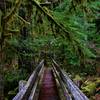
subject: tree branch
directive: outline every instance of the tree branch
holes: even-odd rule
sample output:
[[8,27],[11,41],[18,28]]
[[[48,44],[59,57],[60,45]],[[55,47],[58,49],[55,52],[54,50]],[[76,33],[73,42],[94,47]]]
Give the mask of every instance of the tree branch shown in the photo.
[[[71,41],[71,33],[65,29],[66,28],[62,26],[54,19],[52,15],[51,15],[47,12],[45,12],[47,11],[43,9],[38,2],[34,0],[30,0],[32,3],[34,5],[46,15],[53,23],[59,27],[62,31],[66,33],[65,35],[68,39],[69,40]],[[63,33],[62,35],[61,33],[60,35],[64,37]]]
[[21,31],[17,30],[6,29],[7,34],[8,33],[11,33],[16,34],[20,32]]
[[7,15],[4,17],[4,21],[7,22],[9,21],[16,12],[20,5],[22,0],[16,0],[16,2],[14,8],[12,8],[11,12]]
[[14,15],[17,16],[20,20],[26,24],[30,25],[30,22],[29,22],[25,20],[20,16],[16,14]]

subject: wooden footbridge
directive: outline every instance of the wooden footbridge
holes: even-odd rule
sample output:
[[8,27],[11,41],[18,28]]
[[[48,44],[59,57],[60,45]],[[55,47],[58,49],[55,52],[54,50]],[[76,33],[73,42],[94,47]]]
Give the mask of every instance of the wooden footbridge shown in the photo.
[[61,69],[57,63],[53,60],[52,61],[52,67],[48,67],[44,65],[44,61],[43,59],[33,72],[29,78],[26,84],[21,89],[13,99],[14,100],[89,100],[82,92],[74,83],[69,77],[65,71]]

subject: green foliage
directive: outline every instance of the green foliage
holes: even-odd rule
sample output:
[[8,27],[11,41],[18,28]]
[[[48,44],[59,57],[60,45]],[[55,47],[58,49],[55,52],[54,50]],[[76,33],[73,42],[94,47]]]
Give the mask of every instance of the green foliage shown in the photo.
[[[9,82],[7,83],[11,83],[15,82],[16,85],[19,81],[20,80],[25,78],[28,74],[27,75],[26,71],[23,71],[23,74],[21,70],[14,70],[16,71],[12,70],[14,71],[8,71],[5,75],[5,81]],[[16,84],[16,82],[17,82],[17,83]]]
[[95,77],[95,78],[91,76],[89,80],[88,78],[83,84],[81,88],[83,92],[87,94],[88,96],[93,95],[95,94],[96,88],[100,83],[100,78],[96,77],[98,78]]
[[82,77],[81,76],[76,74],[74,80],[75,81],[76,81],[79,80],[77,81],[81,80],[82,82]]
[[91,95],[92,93],[92,96],[94,92],[96,87],[96,84],[92,82],[87,82],[85,87],[82,87],[83,92],[87,93],[87,95]]
[[[95,57],[95,56],[92,51],[91,51],[87,45],[88,42],[92,40],[89,40],[92,34],[93,38],[95,38],[95,34],[96,30],[95,30],[96,28],[94,23],[93,20],[95,20],[95,17],[98,16],[97,14],[97,10],[100,5],[100,3],[98,1],[94,1],[88,2],[86,4],[86,1],[83,2],[80,2],[79,6],[80,4],[80,8],[77,8],[77,12],[76,10],[72,11],[68,11],[70,10],[71,3],[72,4],[70,0],[69,1],[67,0],[65,2],[60,5],[60,6],[55,9],[53,15],[54,13],[54,16],[59,22],[65,26],[67,30],[73,34],[72,40],[76,42],[75,44],[77,49],[77,45],[80,49],[81,48],[82,51],[86,58],[87,57]],[[94,16],[96,16],[91,18],[88,17],[88,19],[85,17],[84,12],[83,12],[81,7],[83,5],[84,5],[84,2],[85,2],[85,6],[87,7],[87,10],[95,11],[96,12],[91,14]],[[94,7],[95,5],[95,9],[92,8],[93,4],[95,4]],[[71,0],[75,3],[76,1],[74,2],[74,0]],[[83,3],[83,4],[81,5],[81,3]],[[75,8],[77,6],[76,4]],[[92,20],[90,21],[89,21],[90,19]],[[89,14],[88,11],[87,13]],[[86,12],[85,13],[86,15]]]
[[[24,80],[29,76],[27,72],[25,70],[21,71],[23,70],[11,70],[7,72],[4,74],[4,87],[5,97],[6,95],[9,100],[13,98],[11,97],[15,97],[14,96],[18,91],[17,92],[18,88],[18,84],[20,80]],[[12,94],[11,91],[14,92]],[[11,90],[13,90],[15,91],[13,91]],[[9,91],[10,91],[10,92],[9,92]]]

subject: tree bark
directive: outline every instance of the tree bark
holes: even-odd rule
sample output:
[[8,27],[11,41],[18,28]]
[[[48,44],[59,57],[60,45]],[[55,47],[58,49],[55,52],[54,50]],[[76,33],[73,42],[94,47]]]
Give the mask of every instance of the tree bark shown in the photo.
[[2,21],[3,15],[2,11],[0,9],[0,11],[2,14],[0,18],[1,25],[0,26],[0,100],[4,100],[4,83],[3,78],[4,80],[3,75],[4,77],[3,72],[3,64],[4,66],[3,60],[4,56],[3,47],[3,40],[4,42],[3,35],[3,30],[4,26],[3,28],[4,25]]

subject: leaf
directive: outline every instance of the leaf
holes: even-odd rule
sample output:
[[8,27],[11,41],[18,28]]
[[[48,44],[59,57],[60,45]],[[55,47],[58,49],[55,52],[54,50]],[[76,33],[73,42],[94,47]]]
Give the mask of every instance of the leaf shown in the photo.
[[74,81],[75,80],[82,80],[82,79],[79,75],[75,75]]
[[14,91],[10,91],[9,90],[8,95],[15,95],[17,93]]
[[90,82],[86,82],[86,86],[82,87],[82,91],[85,92],[87,92],[89,94],[93,94],[96,88],[96,83],[92,82],[88,81]]

